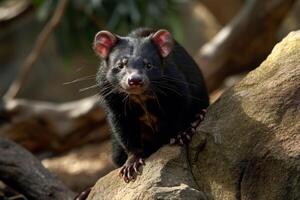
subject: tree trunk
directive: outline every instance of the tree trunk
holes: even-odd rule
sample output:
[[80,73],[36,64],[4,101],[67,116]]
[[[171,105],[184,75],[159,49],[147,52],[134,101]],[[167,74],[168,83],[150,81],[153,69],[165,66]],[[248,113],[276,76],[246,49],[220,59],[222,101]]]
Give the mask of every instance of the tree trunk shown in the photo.
[[2,138],[0,138],[0,180],[2,180],[8,185],[25,195],[28,199],[33,200],[72,200],[75,196],[73,192],[68,189],[64,184],[53,176],[50,172],[46,170],[36,158],[30,153],[26,150],[19,146],[13,142]]

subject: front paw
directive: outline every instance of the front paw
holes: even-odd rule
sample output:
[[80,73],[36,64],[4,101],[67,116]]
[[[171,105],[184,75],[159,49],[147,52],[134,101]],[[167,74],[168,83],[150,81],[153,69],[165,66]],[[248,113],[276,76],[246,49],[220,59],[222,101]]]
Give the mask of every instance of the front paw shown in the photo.
[[200,113],[195,116],[195,119],[185,131],[178,134],[177,135],[177,136],[170,139],[170,143],[171,145],[176,144],[185,145],[183,144],[188,144],[191,140],[192,137],[196,130],[196,129],[199,125],[204,119],[204,117],[207,111],[205,110],[207,109],[203,109]]
[[129,156],[126,162],[121,168],[119,172],[119,176],[121,176],[124,180],[127,183],[135,180],[136,176],[141,174],[139,170],[139,168],[145,164],[144,158],[143,158],[139,156],[133,155],[134,156]]
[[191,128],[183,132],[178,134],[177,136],[170,139],[170,144],[173,145],[177,144],[181,145],[188,144],[190,141],[194,133]]

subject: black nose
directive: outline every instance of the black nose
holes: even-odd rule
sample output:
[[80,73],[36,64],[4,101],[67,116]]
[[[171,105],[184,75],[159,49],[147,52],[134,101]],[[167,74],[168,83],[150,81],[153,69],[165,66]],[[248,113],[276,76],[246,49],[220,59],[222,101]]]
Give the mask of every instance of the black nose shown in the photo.
[[142,78],[137,76],[133,76],[129,78],[128,81],[128,85],[131,86],[142,86],[144,83]]

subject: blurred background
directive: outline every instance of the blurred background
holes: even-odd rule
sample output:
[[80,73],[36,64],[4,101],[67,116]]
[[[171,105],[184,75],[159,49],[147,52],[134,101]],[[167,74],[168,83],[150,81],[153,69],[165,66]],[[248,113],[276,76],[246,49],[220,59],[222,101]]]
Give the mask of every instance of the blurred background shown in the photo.
[[[123,1],[113,0],[71,0],[65,9],[58,25],[53,32],[47,39],[47,43],[42,50],[41,54],[34,65],[26,82],[27,83],[23,85],[18,97],[42,100],[48,100],[59,102],[82,98],[96,93],[96,89],[80,93],[79,89],[86,87],[95,83],[95,80],[87,81],[76,84],[64,85],[64,83],[88,75],[95,74],[99,61],[92,49],[93,36],[100,30],[106,29],[121,35],[125,35],[130,31],[140,26],[155,27],[163,27],[169,29],[174,35],[176,39],[185,45],[192,54],[207,40],[214,35],[220,27],[216,20],[212,18],[206,9],[204,14],[201,10],[203,7],[196,8],[197,5],[185,0],[167,0],[163,1],[157,0],[150,1],[136,0],[127,0]],[[26,58],[35,45],[37,38],[45,25],[51,18],[59,1],[53,0],[13,0],[5,1],[1,0],[0,23],[1,28],[0,35],[0,59],[1,63],[0,94],[4,95],[10,85],[14,80],[18,71]],[[199,18],[205,17],[207,14],[212,23],[208,29],[204,28],[201,24],[206,22]]]
[[[165,0],[53,0],[0,0],[0,94],[3,98],[0,108],[4,110],[0,116],[0,137],[5,137],[15,141],[35,154],[49,170],[53,172],[73,190],[78,191],[94,184],[96,180],[114,168],[110,161],[109,131],[102,111],[91,97],[98,94],[94,77],[100,61],[91,48],[94,36],[99,30],[105,29],[120,35],[125,35],[136,27],[167,28],[196,60],[204,74],[213,103],[224,91],[261,63],[271,51],[275,44],[292,31],[300,28],[300,1],[292,0]],[[2,192],[7,187],[2,182]],[[81,182],[75,181],[82,177]]]
[[[221,3],[216,0],[148,0],[126,0],[122,1],[114,0],[69,0],[58,23],[45,40],[45,45],[40,49],[40,53],[20,91],[18,97],[41,100],[47,100],[61,102],[77,99],[97,93],[95,88],[79,93],[80,89],[93,85],[95,81],[90,79],[76,84],[64,85],[64,83],[96,73],[99,61],[91,48],[94,35],[100,30],[106,29],[121,35],[126,35],[130,30],[142,26],[166,28],[171,31],[176,39],[195,57],[203,45],[211,39],[242,10],[246,0],[226,0]],[[59,1],[55,0],[0,0],[0,7],[0,93],[2,97],[15,79],[18,72],[36,43],[38,37],[46,23],[51,19]],[[290,7],[282,19],[283,22],[276,31],[276,39],[279,40],[292,30],[299,28],[300,13],[299,2]],[[249,33],[245,32],[243,37],[247,39]],[[278,8],[280,13],[282,8]]]

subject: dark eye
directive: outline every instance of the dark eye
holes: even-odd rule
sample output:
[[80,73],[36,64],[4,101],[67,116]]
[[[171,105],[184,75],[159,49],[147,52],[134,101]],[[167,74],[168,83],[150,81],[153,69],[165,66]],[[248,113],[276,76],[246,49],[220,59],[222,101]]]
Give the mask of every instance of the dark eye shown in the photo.
[[145,66],[146,64],[146,69],[148,69],[148,70],[152,68],[153,67],[151,63],[146,63]]
[[117,65],[118,68],[122,69],[124,66],[125,65],[121,62],[118,62]]

